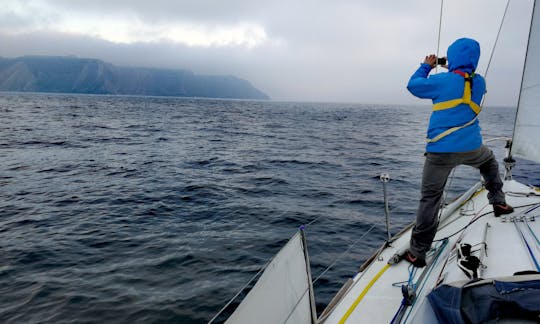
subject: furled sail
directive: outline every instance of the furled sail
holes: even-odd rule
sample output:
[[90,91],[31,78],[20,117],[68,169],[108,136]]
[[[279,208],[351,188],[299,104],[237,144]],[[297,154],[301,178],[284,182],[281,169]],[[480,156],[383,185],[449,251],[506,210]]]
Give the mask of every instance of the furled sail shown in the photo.
[[311,282],[308,260],[302,233],[298,231],[274,258],[263,273],[253,288],[225,323],[232,324],[240,323],[273,324],[282,323],[295,324],[314,323],[313,316],[315,315],[312,295]]
[[540,22],[539,5],[535,2],[532,17],[522,82],[514,131],[512,149],[512,154],[540,163]]

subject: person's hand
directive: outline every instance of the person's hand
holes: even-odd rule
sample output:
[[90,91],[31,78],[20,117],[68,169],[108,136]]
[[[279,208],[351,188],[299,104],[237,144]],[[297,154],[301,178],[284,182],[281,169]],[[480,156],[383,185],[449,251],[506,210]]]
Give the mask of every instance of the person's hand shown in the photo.
[[435,54],[431,54],[427,56],[426,55],[424,62],[422,63],[429,64],[433,69],[436,65],[437,61],[437,56]]

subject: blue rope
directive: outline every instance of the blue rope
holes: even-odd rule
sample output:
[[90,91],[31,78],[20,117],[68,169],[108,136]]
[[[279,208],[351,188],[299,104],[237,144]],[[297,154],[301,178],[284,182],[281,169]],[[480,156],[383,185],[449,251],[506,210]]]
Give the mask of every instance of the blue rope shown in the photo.
[[[401,287],[412,287],[414,291],[416,289],[415,285],[413,281],[416,274],[418,268],[413,266],[411,263],[408,268],[408,270],[409,276],[407,281],[391,284],[396,287],[396,284],[400,284],[407,283],[406,285],[402,285]],[[403,297],[400,306],[394,315],[391,321],[390,320],[390,324],[392,324],[396,323],[396,320],[398,316],[402,311],[406,305],[406,299],[407,298]]]
[[402,310],[405,306],[405,298],[403,298],[403,299],[400,306],[390,322],[390,324],[394,324],[396,319],[398,315]]
[[524,240],[530,255],[533,260],[534,263],[537,269],[537,271],[540,271],[540,266],[533,253],[529,245],[525,239],[525,237],[521,234]]
[[[422,271],[427,271],[427,274],[431,273],[433,263],[436,264],[436,262],[440,256],[442,251],[449,241],[446,239],[436,248],[435,248],[433,253],[435,254],[431,263]],[[409,288],[410,286],[415,293],[418,287],[418,282],[414,283],[414,279],[419,268],[415,267],[411,264],[408,268],[409,277],[406,286],[401,286]],[[406,305],[406,301],[405,295],[400,305],[400,306],[390,322],[390,324],[395,324],[397,318],[404,310],[408,305]],[[415,304],[416,300],[412,300],[411,308]],[[404,323],[406,322],[410,313],[409,313],[403,322]],[[419,279],[419,280],[423,277],[423,273]]]
[[534,255],[534,254],[527,241],[523,233],[519,227],[515,219],[514,220],[514,224],[516,228],[520,234],[523,240],[532,259],[536,267],[537,271],[540,271],[540,266]]
[[[448,239],[444,239],[446,240],[442,241],[438,248],[436,249],[434,253],[436,253],[434,257],[434,258],[429,266],[429,268],[424,271],[428,271],[427,276],[429,276],[429,275],[433,269],[432,265],[436,264],[437,260],[441,256],[442,252],[445,248],[448,243]],[[423,285],[418,289],[420,290],[416,293],[416,297],[420,295],[423,288],[424,288],[425,280],[421,283]],[[410,311],[405,318],[402,322],[402,323],[406,323],[411,313]],[[415,299],[410,307],[414,307],[415,304],[417,299]]]
[[409,277],[407,283],[407,285],[413,287],[414,290],[416,287],[415,283],[413,281],[415,276],[418,269],[419,268],[415,267],[411,264],[410,266],[409,264]]
[[540,241],[532,229],[529,225],[528,222],[525,222],[527,226],[527,227],[532,235],[535,239],[538,245],[539,244],[540,246]]
[[534,210],[538,208],[540,208],[540,204],[537,205],[529,209],[524,213],[527,214]]
[[402,285],[406,283],[409,286],[414,286],[413,280],[416,275],[418,268],[413,266],[411,263],[408,268],[408,271],[409,275],[408,280],[404,281],[396,282],[392,283],[392,286],[395,287],[399,287],[404,286]]
[[[530,226],[525,217],[525,223],[530,232],[535,239],[538,245],[539,244],[540,246],[540,241],[539,239],[534,232]],[[524,213],[527,214],[536,209],[540,207],[540,204],[537,205],[529,209]]]

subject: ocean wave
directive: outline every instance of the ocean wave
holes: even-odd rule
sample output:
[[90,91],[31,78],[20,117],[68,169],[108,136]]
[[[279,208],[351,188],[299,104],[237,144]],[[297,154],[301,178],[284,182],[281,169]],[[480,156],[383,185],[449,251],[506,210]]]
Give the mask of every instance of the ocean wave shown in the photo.
[[[381,172],[390,172],[391,180],[388,184],[392,233],[413,220],[419,192],[424,148],[422,143],[429,111],[409,107],[387,106],[260,102],[166,98],[22,94],[0,94],[2,109],[0,135],[1,198],[0,243],[2,254],[0,269],[0,322],[164,322],[199,323],[208,321],[287,241],[301,225],[305,225],[313,275],[318,275],[355,242],[356,246],[316,283],[317,307],[321,309],[342,284],[386,237]],[[513,111],[503,109],[491,109],[482,116],[483,127],[493,135],[506,136],[513,130],[504,121]],[[539,184],[537,165],[518,160],[515,177],[528,183]],[[450,192],[458,192],[468,187],[471,174],[457,170]],[[370,234],[358,241],[370,229]]]

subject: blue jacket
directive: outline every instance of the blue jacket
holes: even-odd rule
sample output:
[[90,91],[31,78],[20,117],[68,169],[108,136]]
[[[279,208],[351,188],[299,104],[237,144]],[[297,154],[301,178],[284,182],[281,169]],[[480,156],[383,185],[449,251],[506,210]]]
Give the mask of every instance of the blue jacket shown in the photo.
[[[447,54],[450,72],[440,73],[429,76],[432,67],[424,62],[412,76],[409,81],[407,88],[412,94],[419,98],[432,99],[433,103],[437,103],[460,98],[463,96],[465,81],[463,76],[453,72],[457,70],[471,74],[476,69],[480,55],[480,45],[474,40],[466,38],[457,39],[448,49]],[[457,131],[435,142],[427,144],[426,151],[439,153],[450,152],[465,152],[478,149],[482,144],[481,130],[477,119],[473,124]],[[432,112],[427,133],[427,138],[432,138],[450,128],[463,125],[475,118],[476,114],[467,104],[461,104],[456,107]],[[485,79],[476,73],[472,79],[471,96],[472,100],[479,105],[485,92]]]

